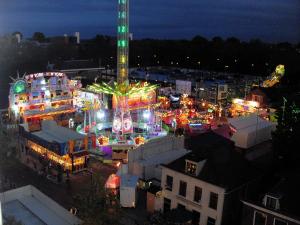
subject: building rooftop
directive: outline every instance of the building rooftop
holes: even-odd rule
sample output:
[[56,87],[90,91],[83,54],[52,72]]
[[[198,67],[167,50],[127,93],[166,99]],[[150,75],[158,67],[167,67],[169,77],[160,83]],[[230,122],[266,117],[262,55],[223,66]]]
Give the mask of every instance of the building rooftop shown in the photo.
[[267,194],[271,196],[278,197],[279,199],[280,209],[278,209],[284,213],[291,215],[290,214],[297,216],[300,220],[300,210],[299,206],[300,198],[299,192],[300,188],[300,184],[298,181],[300,177],[299,173],[291,172],[291,173],[283,175],[277,184],[270,189],[267,193]]
[[217,147],[218,148],[233,148],[234,146],[234,142],[226,138],[211,131],[210,132],[206,132],[198,135],[188,137],[185,141],[185,145],[186,149],[191,150],[195,152],[200,152],[203,148],[205,154],[207,148],[208,149],[209,149]]
[[[192,153],[189,153],[178,159],[164,166],[170,169],[186,174],[186,175],[195,177],[201,180],[218,186],[224,188],[227,192],[260,176],[259,171],[255,168],[237,152],[235,152],[233,142],[223,137],[212,132],[208,132],[194,137],[190,140],[192,145]],[[197,162],[201,159],[206,160],[203,167],[197,176],[195,176],[185,173],[186,159]]]
[[[299,194],[300,184],[298,181],[300,178],[300,170],[296,168],[286,170],[284,173],[278,173],[274,175],[264,178],[260,184],[259,188],[256,193],[251,195],[247,197],[247,199],[243,200],[244,204],[248,205],[254,208],[261,208],[265,210],[270,213],[279,215],[278,217],[284,216],[289,221],[291,221],[296,224],[300,223],[300,207],[299,209],[300,196]],[[267,196],[270,196],[272,198],[278,199],[279,208],[275,209],[265,205]]]
[[0,199],[2,206],[2,215],[5,223],[6,218],[14,217],[16,221],[20,221],[23,225],[76,225],[81,223],[81,220],[80,220],[58,204],[34,187],[30,185],[11,190],[0,194]]
[[55,121],[47,120],[43,121],[42,122],[42,129],[41,131],[33,132],[33,134],[49,142],[53,142],[64,143],[68,142],[70,140],[74,140],[83,139],[84,137],[84,135],[78,133],[70,129],[57,125]]

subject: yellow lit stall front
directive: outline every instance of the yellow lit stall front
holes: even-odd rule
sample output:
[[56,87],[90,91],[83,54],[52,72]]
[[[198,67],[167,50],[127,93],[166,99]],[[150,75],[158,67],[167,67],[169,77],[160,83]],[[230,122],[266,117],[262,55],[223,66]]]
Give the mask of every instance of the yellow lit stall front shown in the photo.
[[43,164],[47,166],[51,165],[55,169],[60,168],[64,172],[71,173],[86,169],[88,160],[88,142],[87,137],[69,129],[59,126],[53,121],[43,121],[41,130],[34,132],[29,132],[28,128],[24,125],[20,125],[20,137],[21,143],[25,148],[26,150],[22,157],[28,158],[28,156],[34,157],[38,159]]

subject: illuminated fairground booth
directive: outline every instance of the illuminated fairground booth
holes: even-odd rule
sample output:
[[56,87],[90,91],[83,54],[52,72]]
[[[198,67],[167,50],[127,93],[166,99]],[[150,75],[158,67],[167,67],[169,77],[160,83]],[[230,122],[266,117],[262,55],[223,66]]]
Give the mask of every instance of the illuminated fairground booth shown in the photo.
[[77,90],[81,87],[81,83],[76,80],[69,80],[64,73],[54,72],[47,72],[43,73],[39,73],[26,75],[21,78],[14,79],[10,86],[9,99],[9,114],[12,120],[19,122],[27,122],[37,129],[40,125],[40,120],[49,119],[57,121],[60,125],[67,126],[71,117],[73,116],[75,109],[73,106],[73,99],[77,94]]
[[233,99],[231,107],[229,110],[232,117],[243,116],[245,116],[253,113],[257,113],[259,109],[260,104],[258,103],[260,102],[252,101],[248,101],[241,99]]
[[72,173],[78,171],[83,170],[87,167],[88,155],[88,137],[70,129],[57,125],[55,121],[47,120],[42,122],[41,130],[33,132],[29,131],[27,123],[19,125],[21,156],[21,161],[27,165],[40,172],[57,176],[67,173]]

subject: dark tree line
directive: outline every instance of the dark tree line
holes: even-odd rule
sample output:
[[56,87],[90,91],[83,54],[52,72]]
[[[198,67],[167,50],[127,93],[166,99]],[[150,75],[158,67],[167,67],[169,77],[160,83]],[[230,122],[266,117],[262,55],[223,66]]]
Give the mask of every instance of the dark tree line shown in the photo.
[[[285,64],[287,77],[286,75],[283,82],[294,84],[299,81],[298,77],[300,73],[300,44],[294,45],[287,43],[270,44],[257,40],[253,40],[245,42],[233,37],[225,40],[217,36],[211,40],[196,35],[192,40],[160,40],[150,39],[134,40],[130,42],[130,66],[135,67],[162,66],[183,67],[187,68],[218,71],[245,74],[251,74],[259,76],[266,76],[270,74],[278,64]],[[94,38],[87,40],[82,40],[80,46],[73,42],[66,42],[65,37],[45,37],[41,32],[35,32],[31,39],[42,44],[40,45],[27,42],[17,45],[12,41],[8,44],[5,38],[0,39],[0,64],[17,70],[29,72],[45,70],[45,65],[49,62],[55,62],[63,60],[78,59],[90,59],[100,63],[103,66],[113,68],[116,66],[116,38],[102,35],[98,35]]]

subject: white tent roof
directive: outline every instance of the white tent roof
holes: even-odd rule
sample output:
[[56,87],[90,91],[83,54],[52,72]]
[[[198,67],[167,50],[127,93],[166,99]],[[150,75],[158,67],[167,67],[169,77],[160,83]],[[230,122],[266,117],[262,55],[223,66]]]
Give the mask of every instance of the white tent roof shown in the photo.
[[229,120],[229,124],[235,128],[237,130],[246,129],[250,127],[256,126],[256,124],[270,124],[271,122],[261,119],[260,117],[255,114],[251,114],[250,116],[244,117],[230,118]]
[[247,117],[241,117],[230,119],[229,120],[229,124],[236,129],[236,131],[231,138],[235,143],[236,146],[242,148],[249,148],[255,145],[268,140],[271,139],[271,132],[276,129],[276,124],[272,122],[262,119],[256,115],[251,115]]

